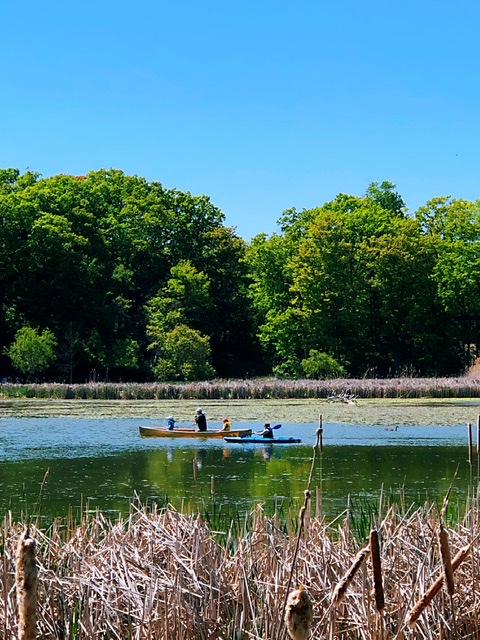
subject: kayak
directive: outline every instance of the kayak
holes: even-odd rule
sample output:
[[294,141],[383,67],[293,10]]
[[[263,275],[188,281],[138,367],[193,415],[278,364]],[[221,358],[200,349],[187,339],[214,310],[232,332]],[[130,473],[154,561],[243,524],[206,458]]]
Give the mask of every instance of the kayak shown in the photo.
[[250,436],[253,431],[250,429],[231,429],[230,431],[216,430],[209,430],[201,432],[196,429],[190,428],[175,428],[174,430],[170,430],[165,427],[156,427],[140,426],[139,428],[140,436],[145,437],[192,438],[216,438],[223,439],[226,433],[230,434],[235,437],[246,436]]
[[224,438],[225,441],[230,443],[247,444],[259,444],[263,445],[284,444],[300,443],[302,439],[291,437],[286,437],[264,438],[260,436],[253,436],[235,437],[229,436]]

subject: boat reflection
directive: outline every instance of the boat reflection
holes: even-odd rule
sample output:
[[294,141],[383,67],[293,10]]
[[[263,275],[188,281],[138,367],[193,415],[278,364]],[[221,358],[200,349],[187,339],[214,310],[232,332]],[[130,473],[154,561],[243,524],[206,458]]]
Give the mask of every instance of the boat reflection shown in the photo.
[[270,446],[264,447],[261,449],[261,453],[263,457],[267,462],[271,460],[273,453],[274,448],[271,444]]

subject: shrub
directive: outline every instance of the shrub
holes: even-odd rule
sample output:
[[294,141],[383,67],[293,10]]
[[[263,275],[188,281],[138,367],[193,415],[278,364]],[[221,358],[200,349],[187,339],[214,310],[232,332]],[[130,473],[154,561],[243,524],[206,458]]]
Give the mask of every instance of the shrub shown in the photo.
[[330,379],[344,377],[345,373],[344,369],[333,357],[326,353],[313,349],[309,350],[309,358],[303,359],[301,364],[307,378],[320,379]]

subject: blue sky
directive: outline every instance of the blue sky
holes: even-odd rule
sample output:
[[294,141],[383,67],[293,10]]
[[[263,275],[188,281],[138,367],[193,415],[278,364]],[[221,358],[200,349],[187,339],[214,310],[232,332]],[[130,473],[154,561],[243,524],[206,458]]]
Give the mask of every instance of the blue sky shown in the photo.
[[480,3],[476,0],[382,0],[218,0],[139,0],[135,2],[100,0],[77,3],[24,1],[20,3],[2,3],[0,134],[0,166],[34,170],[46,177],[60,173],[80,175],[103,168],[116,168],[194,194],[207,194],[225,215],[225,222],[247,240],[262,231],[271,235],[284,208],[304,209],[322,205],[340,193],[363,195],[370,182],[393,181],[411,211],[440,194],[471,200],[480,199],[480,122],[479,47]]

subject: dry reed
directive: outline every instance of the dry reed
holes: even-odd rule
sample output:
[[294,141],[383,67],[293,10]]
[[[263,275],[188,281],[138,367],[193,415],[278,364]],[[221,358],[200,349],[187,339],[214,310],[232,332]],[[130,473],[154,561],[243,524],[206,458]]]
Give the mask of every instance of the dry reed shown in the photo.
[[326,398],[340,394],[362,398],[461,398],[479,397],[479,378],[474,376],[460,376],[448,378],[417,378],[409,377],[378,379],[288,380],[265,378],[234,380],[214,380],[202,382],[182,383],[122,383],[90,382],[83,384],[57,384],[53,383],[33,384],[0,384],[0,396],[15,398],[23,397],[32,398],[119,400],[228,399],[245,399]]
[[[111,522],[99,511],[77,526],[57,520],[46,533],[32,527],[29,535],[37,541],[36,561],[38,568],[37,636],[45,640],[99,640],[112,639],[184,640],[242,638],[253,640],[279,640],[278,621],[282,622],[283,594],[291,573],[291,563],[296,549],[295,582],[306,586],[314,610],[310,633],[313,639],[336,637],[342,640],[370,640],[378,636],[370,573],[358,572],[370,550],[367,546],[357,555],[347,525],[331,525],[311,516],[299,543],[295,530],[285,531],[276,517],[266,518],[260,507],[256,509],[241,535],[223,546],[199,517],[183,515],[170,508],[163,511],[133,507],[128,518]],[[439,527],[434,509],[427,505],[407,515],[393,505],[381,522],[381,556],[385,605],[382,611],[384,629],[389,638],[412,637],[404,622],[418,594],[438,576],[438,558],[431,548],[431,532]],[[455,597],[458,638],[479,637],[480,621],[476,613],[480,606],[480,566],[474,557],[471,562],[461,562],[469,555],[476,532],[476,520],[473,516],[445,529],[454,548],[466,547],[451,561],[455,576]],[[0,600],[0,630],[5,640],[19,636],[15,596],[15,551],[24,527],[6,516],[2,524],[3,556],[0,568],[3,596]],[[451,605],[445,598],[434,598],[430,589],[408,620],[415,622],[415,637],[424,640],[449,637],[444,626],[451,613]],[[344,601],[335,619],[328,599],[333,590],[336,602]],[[443,583],[443,575],[437,578],[438,591]],[[348,599],[343,597],[348,586]]]

